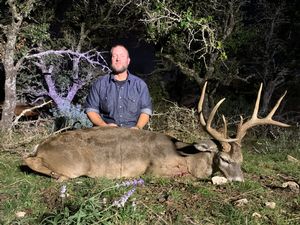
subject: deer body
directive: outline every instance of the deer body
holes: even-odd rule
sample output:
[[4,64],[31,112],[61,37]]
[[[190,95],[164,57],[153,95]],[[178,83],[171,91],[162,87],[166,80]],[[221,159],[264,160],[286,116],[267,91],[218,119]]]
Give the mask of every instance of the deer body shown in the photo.
[[262,89],[262,84],[259,90],[252,117],[244,123],[242,116],[234,139],[227,136],[227,123],[225,117],[223,117],[224,125],[224,131],[220,132],[211,126],[215,114],[218,108],[225,99],[220,100],[212,110],[206,122],[202,112],[202,108],[206,86],[206,82],[203,88],[198,107],[200,115],[200,122],[203,127],[216,140],[203,140],[195,144],[190,144],[184,143],[164,134],[147,131],[124,128],[98,127],[82,130],[69,131],[52,137],[40,144],[37,148],[35,155],[24,158],[25,164],[34,170],[39,172],[56,178],[60,181],[81,176],[114,178],[127,177],[135,177],[144,174],[150,174],[158,176],[170,176],[183,175],[187,174],[196,178],[204,178],[209,176],[217,169],[221,171],[229,181],[243,181],[243,174],[241,169],[241,165],[243,160],[241,148],[242,140],[248,129],[255,126],[269,124],[284,127],[290,126],[272,119],[285,94],[280,98],[274,107],[265,118],[258,118],[259,103]]
[[64,133],[53,137],[47,140],[38,146],[35,155],[27,157],[24,160],[27,165],[34,170],[57,178],[61,180],[82,176],[115,178],[126,177],[135,177],[144,174],[151,174],[157,176],[172,176],[188,174],[194,177],[201,178],[206,177],[212,174],[212,169],[213,159],[218,150],[217,146],[212,140],[206,140],[201,144],[191,145],[180,142],[164,134],[147,131],[124,128],[97,127],[89,129],[70,131]]

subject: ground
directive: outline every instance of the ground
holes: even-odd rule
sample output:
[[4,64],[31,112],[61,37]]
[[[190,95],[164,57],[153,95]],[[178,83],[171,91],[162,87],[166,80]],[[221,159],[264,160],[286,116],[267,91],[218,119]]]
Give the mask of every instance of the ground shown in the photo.
[[[300,224],[300,199],[299,190],[282,186],[287,181],[300,185],[300,161],[289,161],[288,155],[300,160],[300,141],[292,140],[287,137],[279,140],[261,139],[248,140],[243,149],[244,157],[243,169],[246,181],[242,183],[229,183],[217,186],[212,184],[210,178],[203,180],[192,180],[184,177],[162,178],[157,178],[146,176],[142,177],[144,184],[136,186],[135,192],[131,191],[131,196],[127,193],[135,187],[130,183],[124,186],[118,185],[125,180],[111,180],[100,178],[95,179],[83,177],[60,183],[55,182],[52,178],[35,173],[22,165],[21,155],[20,151],[10,151],[6,149],[1,149],[0,154],[0,224],[280,224]],[[123,196],[126,201],[122,207],[113,204]],[[66,190],[63,194],[60,189],[64,186]],[[20,148],[27,149],[26,145]],[[133,183],[133,179],[129,180]]]

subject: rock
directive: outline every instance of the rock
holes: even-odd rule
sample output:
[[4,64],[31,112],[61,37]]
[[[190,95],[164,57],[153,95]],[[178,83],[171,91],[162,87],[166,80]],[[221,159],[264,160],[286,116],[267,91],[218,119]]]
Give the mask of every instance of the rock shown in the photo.
[[17,212],[15,214],[17,218],[21,218],[25,217],[26,213],[27,212],[21,211]]
[[289,188],[292,192],[299,193],[299,186],[296,182],[290,181],[283,183],[282,186],[284,188]]
[[234,205],[238,207],[241,207],[247,204],[248,204],[248,200],[245,198],[241,199],[240,199],[234,202]]
[[266,202],[265,205],[266,207],[271,209],[275,209],[276,205],[276,203],[274,202]]
[[262,214],[260,214],[256,212],[255,211],[252,215],[252,217],[259,218],[263,217],[260,215]]
[[228,181],[225,177],[215,176],[213,177],[212,178],[212,183],[215,185],[219,185],[226,184]]
[[290,155],[287,155],[287,160],[291,162],[299,162],[299,160]]

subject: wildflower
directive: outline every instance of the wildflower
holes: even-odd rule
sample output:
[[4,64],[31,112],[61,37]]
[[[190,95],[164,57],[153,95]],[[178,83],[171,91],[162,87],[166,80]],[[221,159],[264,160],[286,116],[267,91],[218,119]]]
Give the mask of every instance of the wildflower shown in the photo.
[[63,185],[60,190],[60,195],[58,195],[62,198],[66,197],[66,193],[67,189],[66,185]]
[[136,199],[134,198],[132,202],[133,211],[137,210],[136,209]]
[[[133,186],[133,188],[122,196],[119,200],[115,200],[113,203],[113,206],[122,207],[124,207],[125,204],[129,198],[135,191],[137,186],[140,185],[144,185],[144,180],[140,178],[141,179],[135,179],[130,181],[130,180],[122,182],[122,183],[116,185],[117,188],[122,187],[126,187]],[[133,207],[135,207],[135,201],[133,204]]]
[[135,179],[131,181],[125,181],[121,183],[116,185],[117,188],[121,187],[125,187],[134,186],[142,185],[144,184],[144,180],[140,178],[141,179]]
[[136,188],[135,186],[134,188],[129,191],[125,194],[118,200],[116,200],[113,202],[113,206],[122,207],[124,207],[125,204],[131,195],[135,192]]
[[102,202],[104,205],[107,204],[107,198],[103,198]]

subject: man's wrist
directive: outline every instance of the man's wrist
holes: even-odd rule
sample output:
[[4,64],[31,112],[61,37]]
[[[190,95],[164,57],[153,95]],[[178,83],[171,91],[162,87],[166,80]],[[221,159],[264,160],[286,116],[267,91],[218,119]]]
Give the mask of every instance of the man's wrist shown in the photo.
[[130,128],[135,129],[142,129],[142,128],[136,125],[136,126]]

